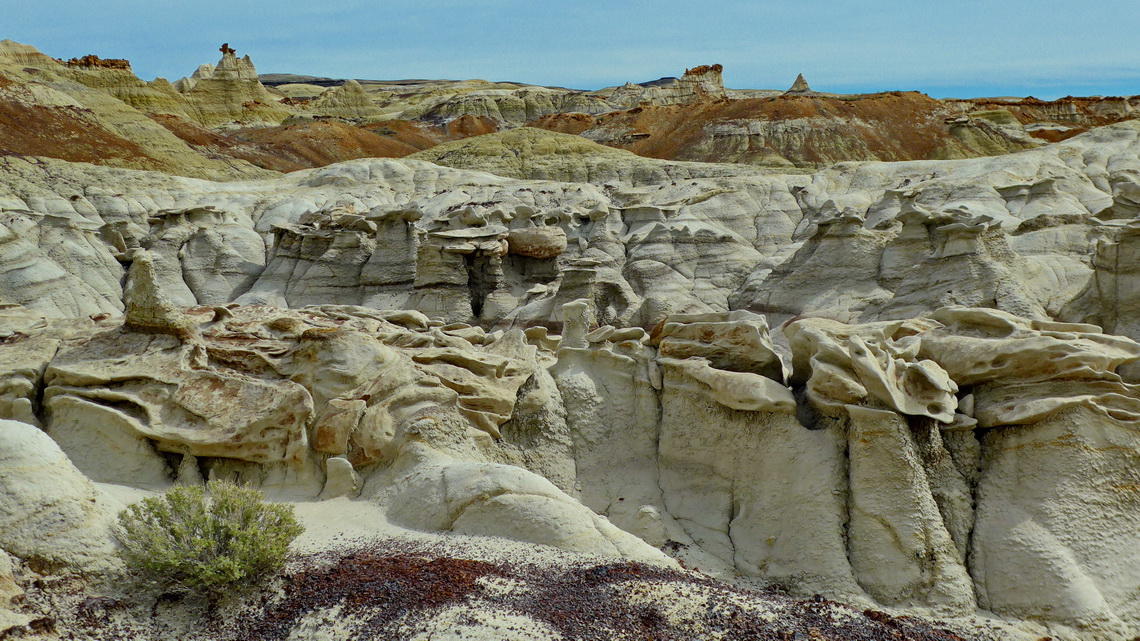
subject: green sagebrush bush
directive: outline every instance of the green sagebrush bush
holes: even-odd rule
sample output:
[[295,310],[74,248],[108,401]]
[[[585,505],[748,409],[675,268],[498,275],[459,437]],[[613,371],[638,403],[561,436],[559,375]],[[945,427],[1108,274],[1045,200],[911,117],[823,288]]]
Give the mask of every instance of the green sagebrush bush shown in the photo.
[[211,481],[205,486],[178,486],[160,496],[147,498],[119,513],[117,535],[121,546],[118,552],[129,570],[139,578],[165,587],[217,596],[223,591],[262,579],[283,568],[289,545],[304,529],[296,521],[291,506],[266,502],[260,490],[227,482]]

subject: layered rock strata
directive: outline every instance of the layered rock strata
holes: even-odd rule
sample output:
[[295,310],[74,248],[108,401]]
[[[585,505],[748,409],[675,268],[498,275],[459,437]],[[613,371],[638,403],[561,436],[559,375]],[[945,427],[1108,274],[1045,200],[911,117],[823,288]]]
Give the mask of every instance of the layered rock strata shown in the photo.
[[[743,167],[653,161],[589,146],[576,137],[525,130],[489,137],[487,146],[460,146],[427,158],[465,168],[510,147],[522,150],[511,162],[493,166],[510,178],[412,160],[362,160],[264,182],[214,183],[143,173],[122,174],[90,166],[10,158],[0,163],[4,186],[1,267],[14,277],[0,282],[3,299],[57,316],[118,312],[123,304],[121,285],[136,247],[152,252],[156,277],[173,301],[182,305],[239,302],[297,306],[331,301],[384,308],[412,306],[453,321],[496,327],[560,326],[562,303],[586,297],[603,325],[651,327],[670,314],[746,309],[784,320],[803,314],[860,322],[911,316],[945,305],[991,306],[1029,318],[1098,324],[1136,338],[1130,307],[1128,251],[1140,128],[1125,123],[1004,159],[888,164],[844,164],[810,175],[767,175]],[[584,182],[546,182],[564,175]]]
[[161,77],[147,82],[135,76],[128,61],[90,55],[64,62],[42,54],[33,47],[4,40],[0,52],[0,151],[225,180],[269,175],[263,170],[290,171],[366,156],[399,157],[450,140],[529,125],[575,135],[650,157],[692,161],[739,163],[779,168],[818,168],[837,161],[939,159],[999,155],[1073,137],[1094,127],[1136,118],[1139,97],[1067,98],[1051,102],[1028,99],[936,100],[914,91],[844,96],[811,91],[798,81],[792,91],[724,89],[720,65],[700,65],[675,78],[592,91],[477,80],[360,81],[270,74],[263,85],[248,55],[240,58],[227,44],[217,64],[203,64],[191,75],[172,83]]
[[[571,551],[669,565],[674,558],[717,577],[964,622],[987,616],[1012,621],[1027,638],[1128,640],[1140,633],[1140,557],[1138,330],[1133,301],[1140,125],[1125,123],[1004,158],[930,162],[840,164],[812,174],[773,174],[739,166],[653,161],[570,137],[527,129],[443,149],[433,160],[366,159],[264,180],[222,183],[34,158],[0,158],[0,410],[22,479],[32,449],[66,480],[61,498],[34,484],[0,494],[7,521],[19,525],[47,504],[63,506],[96,532],[110,512],[72,507],[105,500],[82,478],[149,491],[218,477],[250,481],[283,499],[367,501],[395,525],[424,531],[497,536]],[[0,547],[22,558],[56,549],[15,526]]]
[[745,311],[671,316],[654,331],[597,325],[587,300],[565,304],[562,336],[540,331],[484,332],[477,327],[431,320],[420,314],[331,305],[294,310],[234,305],[179,310],[196,331],[180,337],[123,324],[122,320],[25,321],[21,335],[0,345],[4,363],[39,362],[4,374],[28,381],[10,392],[8,405],[35,417],[83,474],[108,483],[155,488],[219,477],[255,482],[279,497],[360,496],[383,506],[391,522],[420,530],[501,536],[570,550],[662,562],[658,547],[717,577],[782,585],[796,595],[824,594],[852,603],[969,618],[980,611],[1043,623],[1061,638],[1129,639],[1140,625],[1134,597],[1140,585],[1135,557],[1140,511],[1135,482],[1140,391],[1114,371],[1140,359],[1140,344],[1090,326],[1030,320],[993,310],[951,306],[910,320],[853,325],[819,319],[795,320],[782,329],[791,354],[782,356],[763,317]]
[[290,111],[279,105],[277,98],[270,94],[260,82],[255,68],[249,56],[237,58],[234,50],[223,44],[221,50],[223,55],[216,66],[206,65],[199,68],[191,78],[180,81],[174,88],[181,89],[191,109],[190,115],[198,123],[208,127],[236,124],[277,124],[290,116]]
[[686,104],[700,101],[724,99],[728,96],[722,80],[723,65],[718,64],[702,65],[686,70],[682,77],[669,84],[645,86],[628,83],[614,91],[609,98],[610,103],[628,108],[642,104],[659,105]]
[[343,85],[326,90],[311,103],[311,111],[318,116],[334,117],[355,120],[365,120],[379,115],[383,112],[373,101],[356,80],[348,80]]

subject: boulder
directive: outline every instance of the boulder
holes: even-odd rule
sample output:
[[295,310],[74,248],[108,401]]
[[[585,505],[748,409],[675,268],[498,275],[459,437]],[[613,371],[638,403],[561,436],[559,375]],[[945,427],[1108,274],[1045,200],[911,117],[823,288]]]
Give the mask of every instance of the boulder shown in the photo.
[[405,449],[398,465],[389,472],[383,485],[372,481],[370,497],[386,507],[389,517],[399,524],[419,529],[483,536],[495,536],[604,557],[616,557],[670,566],[675,564],[662,553],[592,512],[541,477],[518,467],[449,459],[417,443]]
[[37,427],[14,421],[0,420],[0,475],[4,480],[0,498],[0,548],[25,560],[35,559],[49,565],[57,564],[83,571],[106,571],[115,567],[113,527],[123,506],[100,490],[79,471],[49,436]]
[[507,237],[508,253],[521,256],[540,259],[550,259],[559,256],[566,250],[567,244],[565,231],[558,227],[511,229]]

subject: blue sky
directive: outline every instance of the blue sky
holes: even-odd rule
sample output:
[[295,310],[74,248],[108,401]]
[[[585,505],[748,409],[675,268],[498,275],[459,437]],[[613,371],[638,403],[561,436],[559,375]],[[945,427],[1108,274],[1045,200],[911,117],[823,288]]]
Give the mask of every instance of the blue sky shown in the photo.
[[709,1],[580,0],[551,2],[512,0],[465,2],[454,0],[196,0],[0,0],[0,37],[35,45],[49,55],[64,58],[89,54],[130,59],[137,74],[146,79],[161,75],[172,80],[191,73],[201,62],[216,62],[222,41],[251,56],[259,71],[379,79],[420,78],[477,78],[590,88],[681,74],[687,66],[723,63],[726,86],[737,88],[787,88],[801,71],[817,91],[851,92],[914,89],[936,96],[1030,95],[1039,96],[1140,94],[1140,0],[1101,0],[1093,4],[1069,0],[943,0],[939,2],[889,0]]

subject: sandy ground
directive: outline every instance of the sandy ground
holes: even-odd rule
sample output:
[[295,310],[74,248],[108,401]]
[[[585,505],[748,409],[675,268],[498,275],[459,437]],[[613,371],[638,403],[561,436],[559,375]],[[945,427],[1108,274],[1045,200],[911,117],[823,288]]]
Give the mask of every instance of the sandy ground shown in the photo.
[[[613,559],[569,552],[548,546],[524,543],[498,537],[459,535],[443,532],[427,532],[407,529],[390,523],[382,507],[369,500],[340,497],[334,499],[315,501],[285,502],[293,507],[296,518],[304,527],[304,532],[292,543],[291,550],[300,555],[308,555],[356,547],[369,543],[394,540],[428,546],[446,546],[449,555],[484,560],[497,563],[517,561],[559,563],[578,561],[613,561]],[[95,483],[99,488],[115,499],[126,505],[161,492],[105,483]]]

